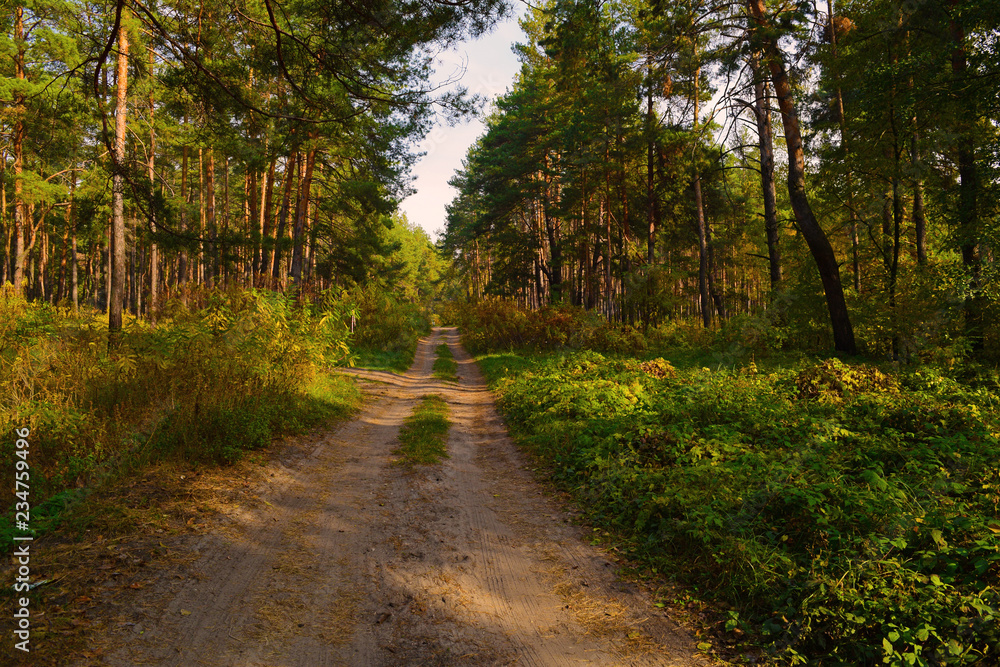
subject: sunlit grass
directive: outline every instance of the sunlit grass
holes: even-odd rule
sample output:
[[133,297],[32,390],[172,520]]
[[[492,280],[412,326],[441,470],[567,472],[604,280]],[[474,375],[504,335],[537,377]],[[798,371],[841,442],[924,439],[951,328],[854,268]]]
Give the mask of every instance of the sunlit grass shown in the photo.
[[394,452],[401,456],[400,462],[406,465],[425,465],[438,463],[442,458],[447,458],[446,445],[447,436],[450,426],[447,403],[439,395],[428,395],[421,398],[421,402],[406,421],[400,430],[399,439],[400,447]]
[[438,379],[450,382],[458,382],[457,369],[457,364],[448,345],[442,344],[436,348],[437,357],[433,365],[433,376]]
[[387,351],[372,349],[353,349],[353,365],[358,368],[389,371],[401,374],[406,372],[413,363],[415,344],[411,349]]

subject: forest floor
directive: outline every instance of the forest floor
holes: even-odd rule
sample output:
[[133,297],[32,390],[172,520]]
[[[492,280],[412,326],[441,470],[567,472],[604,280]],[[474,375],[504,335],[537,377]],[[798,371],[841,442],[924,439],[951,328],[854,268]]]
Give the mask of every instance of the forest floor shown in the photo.
[[[102,563],[87,581],[87,615],[72,624],[87,634],[86,648],[76,653],[78,665],[351,665],[709,665],[688,632],[665,615],[640,586],[617,575],[620,565],[613,553],[590,545],[570,510],[534,479],[528,460],[512,444],[478,368],[459,343],[455,329],[437,329],[419,344],[413,366],[404,374],[354,370],[369,395],[357,418],[340,426],[286,442],[267,458],[216,471],[190,471],[180,477],[183,493],[171,493],[188,508],[173,512],[186,530],[157,530],[136,538],[93,547]],[[395,453],[399,427],[426,394],[438,394],[448,402],[452,424],[447,443],[448,457],[437,465],[406,467]],[[436,344],[448,343],[458,364],[458,383],[434,380],[431,373]],[[181,470],[166,469],[149,473],[133,492],[148,495]]]

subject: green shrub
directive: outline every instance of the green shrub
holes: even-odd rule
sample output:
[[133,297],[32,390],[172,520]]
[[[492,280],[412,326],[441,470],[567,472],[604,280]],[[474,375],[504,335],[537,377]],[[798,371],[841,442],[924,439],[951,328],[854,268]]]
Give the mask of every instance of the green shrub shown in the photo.
[[[202,291],[167,303],[157,327],[127,317],[120,347],[109,351],[104,316],[94,312],[75,316],[43,304],[29,303],[6,287],[0,291],[0,430],[8,435],[16,428],[29,428],[32,505],[81,486],[112,470],[142,464],[151,454],[146,445],[155,443],[155,454],[222,463],[234,462],[244,451],[265,446],[276,432],[295,430],[339,412],[356,401],[356,395],[327,387],[310,397],[309,388],[323,383],[323,369],[341,362],[349,352],[349,332],[344,323],[344,305],[331,295],[320,295],[315,301],[301,301],[268,291]],[[5,438],[0,472],[13,480],[13,438]]]
[[531,309],[514,301],[490,297],[464,305],[449,316],[455,319],[462,332],[463,345],[473,354],[526,348],[536,351],[591,348],[608,353],[637,354],[647,351],[648,344],[641,331],[632,326],[609,323],[597,313],[577,307],[564,305],[548,306],[538,310]]
[[415,348],[417,338],[422,335],[426,335],[430,330],[429,314],[425,312],[416,304],[401,301],[390,293],[375,287],[359,288],[346,293],[342,298],[344,302],[353,306],[354,322],[352,341],[357,348],[385,351],[409,351]]
[[594,525],[616,532],[635,558],[662,572],[670,571],[727,601],[748,631],[782,661],[833,664],[963,664],[1000,660],[1000,424],[997,395],[987,387],[971,388],[926,369],[896,378],[867,365],[850,365],[835,360],[763,372],[751,365],[741,371],[677,370],[669,363],[608,358],[591,350],[539,356],[531,364],[500,356],[483,359],[501,408],[515,436],[550,468],[555,481],[574,494]]

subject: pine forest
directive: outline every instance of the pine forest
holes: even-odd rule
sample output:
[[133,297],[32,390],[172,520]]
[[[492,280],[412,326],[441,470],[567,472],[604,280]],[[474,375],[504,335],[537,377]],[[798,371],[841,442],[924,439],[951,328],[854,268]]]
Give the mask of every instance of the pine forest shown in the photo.
[[[180,517],[197,503],[178,485],[197,471],[235,479],[238,466],[269,465],[279,443],[379,413],[370,373],[437,383],[400,429],[389,477],[454,465],[465,404],[447,392],[483,383],[535,479],[575,508],[588,536],[652,597],[650,614],[679,619],[691,639],[691,664],[968,665],[1000,662],[1000,191],[1000,0],[315,0],[4,0],[0,20],[0,483],[7,488],[0,537],[5,553],[30,534],[49,573],[99,571],[86,546],[98,536],[135,545],[188,531]],[[89,642],[83,578],[31,592],[31,629],[41,664],[62,664]],[[484,125],[455,171],[435,175],[451,188],[436,238],[403,212],[403,202],[427,183],[413,178],[434,128],[462,126],[473,118]],[[520,25],[520,39],[509,45],[520,67],[503,92],[493,98],[438,64],[440,54],[476,47],[503,25]],[[412,651],[373,664],[507,664],[498,643],[474,661]],[[667,654],[633,644],[613,654],[628,664],[655,664]],[[30,472],[31,527],[15,518],[30,503],[13,481]],[[154,477],[163,488],[141,501],[131,493]]]

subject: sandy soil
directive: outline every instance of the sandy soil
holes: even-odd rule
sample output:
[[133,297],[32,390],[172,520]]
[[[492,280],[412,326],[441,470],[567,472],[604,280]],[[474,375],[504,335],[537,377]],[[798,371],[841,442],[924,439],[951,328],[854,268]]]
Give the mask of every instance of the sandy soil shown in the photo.
[[[617,565],[608,554],[584,542],[569,513],[544,493],[508,437],[481,375],[451,329],[439,329],[420,343],[414,364],[405,375],[354,370],[371,394],[360,416],[335,430],[321,434],[268,464],[243,501],[233,503],[204,530],[182,543],[173,568],[146,575],[147,583],[116,597],[101,640],[100,665],[303,665],[706,665],[690,638],[636,587],[615,577]],[[422,395],[443,395],[450,407],[449,457],[442,464],[409,470],[393,462],[398,429]],[[447,342],[459,364],[460,383],[445,383],[430,377],[436,344]]]

